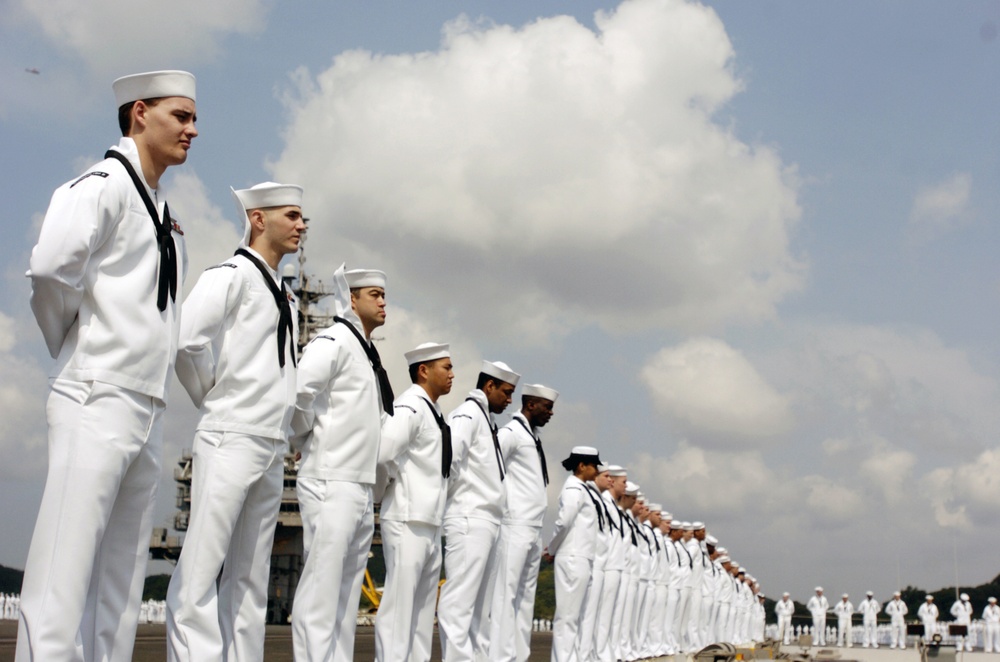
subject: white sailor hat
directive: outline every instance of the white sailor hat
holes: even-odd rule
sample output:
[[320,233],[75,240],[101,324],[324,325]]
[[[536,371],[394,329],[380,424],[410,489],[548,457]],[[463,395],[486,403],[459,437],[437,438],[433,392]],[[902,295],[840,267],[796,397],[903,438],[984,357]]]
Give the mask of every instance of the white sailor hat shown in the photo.
[[408,365],[412,365],[450,357],[450,345],[446,343],[439,343],[427,342],[419,345],[410,351],[403,353]]
[[696,521],[692,523],[693,529],[694,530],[701,530],[706,528],[704,523],[700,521]]
[[790,593],[788,592],[783,592],[782,597],[790,597]]
[[741,566],[739,566],[738,571],[741,574],[746,574],[746,570],[745,567]]
[[600,465],[601,461],[597,449],[587,446],[577,446],[572,449],[570,454],[566,459],[562,461],[562,466],[568,471],[574,471],[581,462],[585,464],[592,464],[596,466]]
[[345,277],[350,289],[374,287],[385,288],[386,282],[386,275],[383,271],[371,269],[353,269],[345,272]]
[[651,512],[655,512],[658,513],[662,511],[662,505],[657,503],[651,503],[647,505],[649,506],[648,507]]
[[604,473],[608,472],[609,466],[609,465],[601,463],[597,467],[598,474]]
[[481,372],[506,383],[516,386],[519,380],[520,375],[512,370],[507,364],[499,361],[495,362],[484,360],[481,368]]
[[935,598],[931,595],[926,595],[925,598],[925,600],[929,601],[933,601],[934,599]]
[[728,549],[726,547],[720,546],[718,548],[717,546],[717,551],[721,554],[726,554],[728,553]]
[[818,586],[814,589],[816,593],[817,592],[822,592],[823,590],[824,589],[820,586]]
[[612,464],[608,466],[608,472],[611,477],[623,477],[627,476],[627,472],[625,468],[621,466]]
[[670,524],[670,529],[673,530],[683,530],[683,522],[676,520],[672,520]]
[[963,601],[968,601],[970,600],[970,596],[966,593],[962,593],[959,598]]
[[892,594],[897,597],[901,596],[901,592],[897,591]]
[[724,555],[717,558],[721,565],[722,564],[731,563],[731,560],[729,556]]
[[630,481],[626,481],[625,495],[630,496],[635,496],[639,490],[639,485],[635,484]]
[[866,594],[869,597],[871,597],[875,594],[871,591],[867,591]]
[[540,384],[525,384],[522,389],[522,395],[536,397],[555,402],[559,396],[559,392],[553,389]]
[[673,514],[668,511],[664,510],[661,514],[661,518],[663,519],[672,520],[673,518]]
[[684,521],[682,524],[682,528],[686,531],[694,531],[695,529],[693,523]]
[[849,598],[849,594],[845,593],[843,594],[842,595],[842,599],[845,599]]
[[708,545],[717,546],[718,542],[718,541],[714,536],[708,535],[707,535],[705,540]]
[[995,603],[997,602],[997,598],[992,596],[988,598],[988,602],[991,603]]
[[264,182],[247,189],[238,190],[231,188],[238,215],[242,220],[244,225],[244,232],[241,247],[249,246],[251,235],[251,226],[248,214],[251,210],[275,207],[296,206],[302,207],[303,188],[296,185],[288,185],[271,182]]
[[112,85],[117,107],[140,100],[169,97],[183,97],[195,100],[196,81],[194,75],[186,71],[174,70],[162,70],[129,75],[116,79]]

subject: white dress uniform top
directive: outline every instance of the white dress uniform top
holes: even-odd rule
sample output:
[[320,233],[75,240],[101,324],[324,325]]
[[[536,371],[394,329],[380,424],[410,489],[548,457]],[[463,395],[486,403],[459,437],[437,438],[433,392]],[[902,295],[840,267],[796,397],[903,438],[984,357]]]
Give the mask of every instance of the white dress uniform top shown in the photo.
[[[854,606],[849,600],[843,599],[834,606],[833,611],[837,616],[838,620],[838,634],[837,645],[840,646],[852,647],[853,644],[852,639],[853,630],[852,625],[852,616],[854,612]],[[846,594],[842,597],[847,598]]]
[[984,623],[984,652],[989,653],[1000,652],[1000,608],[995,597],[988,598],[988,606],[984,608],[982,616]]
[[[394,414],[383,425],[379,464],[392,478],[385,490],[380,516],[386,571],[385,585],[375,623],[376,659],[380,661],[430,660],[434,615],[441,564],[441,527],[445,506],[446,484],[444,460],[450,458],[444,448],[444,418],[436,402],[432,402],[424,388],[414,383],[395,400]],[[449,345],[427,343],[405,354],[410,365],[450,357]]]
[[[490,661],[526,661],[530,653],[531,624],[539,569],[543,549],[541,533],[547,502],[547,465],[543,476],[544,453],[538,433],[521,412],[516,412],[509,423],[497,432],[505,470],[505,507],[500,532],[496,587],[493,598],[490,620]],[[522,395],[543,398],[555,402],[558,397],[558,391],[539,385],[527,384],[522,389]]]
[[[556,601],[551,658],[554,662],[577,661],[577,640],[596,548],[600,514],[585,483],[571,474],[565,482],[559,498],[559,509],[552,536],[547,546],[548,553],[555,557],[555,581]],[[589,447],[574,447],[570,457],[597,457],[597,451]]]
[[[441,590],[438,608],[438,619],[443,659],[449,662],[473,659],[477,655],[488,660],[489,616],[496,576],[496,545],[505,504],[503,457],[495,440],[495,426],[485,393],[476,388],[447,418],[452,430],[453,460],[444,520],[446,582]],[[520,376],[503,363],[484,361],[481,371],[505,383],[516,385]]]
[[[250,232],[247,210],[302,205],[302,187],[267,183],[234,193],[238,212],[244,219],[245,231],[239,254],[204,272],[184,304],[176,373],[200,413],[193,445],[191,517],[183,549],[170,582],[166,603],[168,659],[172,661],[225,660],[262,661],[270,558],[283,487],[284,458],[296,394],[297,313],[292,294],[282,294],[281,278],[248,243]],[[282,300],[283,312],[276,304],[275,291]],[[292,328],[278,332],[286,319]]]
[[[812,616],[813,626],[813,637],[815,645],[826,646],[826,614],[829,609],[829,604],[825,595],[819,595],[813,595],[807,603],[807,608],[810,612]],[[818,587],[817,592],[822,591]]]
[[[131,660],[144,577],[162,447],[162,415],[177,345],[180,303],[174,299],[186,273],[187,263],[181,228],[169,218],[165,203],[145,181],[137,145],[126,136],[110,152],[124,158],[136,174],[136,181],[118,159],[107,157],[79,177],[59,187],[53,195],[30,259],[31,307],[51,355],[56,359],[46,413],[49,429],[49,469],[24,573],[16,660]],[[154,72],[115,80],[114,89],[119,106],[138,100],[129,93],[195,99],[195,79],[187,72]],[[158,214],[152,219],[143,195]]]
[[795,608],[794,602],[789,599],[789,594],[784,593],[782,600],[775,602],[774,611],[777,617],[778,637],[782,639],[783,644],[788,645],[791,643],[791,638],[792,630],[791,623]]
[[[954,620],[955,624],[960,625],[970,626],[973,613],[973,609],[968,594],[963,593],[957,601],[951,607],[950,612]],[[967,635],[958,637],[958,645],[959,651],[964,646],[967,651],[971,652],[973,648],[971,641],[971,630]]]
[[905,602],[901,600],[898,593],[893,600],[886,604],[885,611],[890,617],[891,643],[891,648],[899,647],[905,650],[907,633],[906,632],[905,617],[908,613],[908,608]]
[[879,602],[873,598],[873,593],[869,592],[866,599],[859,604],[858,611],[863,615],[863,647],[878,647],[877,620],[877,616],[881,611],[881,606]]
[[927,599],[920,607],[917,614],[921,621],[924,627],[924,637],[928,640],[932,637],[936,630],[937,620],[939,616],[939,611],[937,607],[931,599]]
[[308,344],[299,363],[296,411],[293,417],[293,445],[301,447],[302,457],[297,479],[297,491],[303,522],[304,567],[295,595],[292,618],[293,643],[296,660],[352,660],[354,652],[354,638],[361,586],[373,532],[373,493],[382,422],[382,395],[369,358],[356,333],[364,337],[361,322],[350,306],[350,287],[385,286],[384,273],[352,271],[354,281],[350,281],[342,265],[335,274],[337,314],[355,327],[353,331],[341,322],[325,329]]

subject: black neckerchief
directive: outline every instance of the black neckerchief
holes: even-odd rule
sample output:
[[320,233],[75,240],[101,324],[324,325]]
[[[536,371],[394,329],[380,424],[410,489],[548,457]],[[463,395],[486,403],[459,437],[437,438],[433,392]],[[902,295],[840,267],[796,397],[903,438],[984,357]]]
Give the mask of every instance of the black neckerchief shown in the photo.
[[595,499],[595,489],[585,482],[581,481],[585,491],[592,502],[597,512],[599,531],[603,532],[604,528],[604,517],[600,495],[597,493]]
[[650,525],[647,520],[645,524],[650,530],[650,535],[655,543],[657,554],[661,551],[659,540],[655,534],[655,531],[651,524]]
[[644,528],[642,524],[635,520],[634,526],[637,534],[647,545],[647,551],[652,553],[652,548],[646,535],[642,530]]
[[629,526],[631,537],[631,541],[634,546],[638,546],[638,540],[636,534],[635,527],[629,515],[619,508],[619,511],[621,515],[622,521]]
[[163,220],[160,219],[157,210],[148,193],[145,186],[140,179],[129,161],[122,153],[116,150],[109,150],[104,154],[105,158],[113,158],[121,163],[130,177],[141,198],[154,225],[159,249],[159,261],[157,306],[160,311],[165,311],[168,294],[171,301],[176,301],[177,277],[177,258],[175,245],[171,232],[173,227],[166,202],[164,206]]
[[335,316],[334,321],[347,327],[357,339],[361,345],[372,367],[377,380],[382,402],[383,409],[389,416],[393,416],[393,405],[394,395],[386,372],[381,362],[380,356],[372,343],[367,341],[358,331],[353,323],[339,316]]
[[534,439],[536,450],[540,459],[543,481],[543,483],[546,488],[549,483],[549,479],[547,471],[547,465],[545,456],[540,439],[533,432],[523,420],[515,416],[513,419],[520,423],[525,430]]
[[[685,545],[678,539],[678,540],[672,542],[674,542],[675,547],[678,547],[678,543],[681,550],[683,550],[687,556],[689,560],[689,567],[693,568],[693,559],[691,555],[687,550]],[[679,562],[682,559],[680,558],[678,553]]]
[[278,288],[268,268],[255,256],[245,249],[241,248],[236,251],[235,255],[242,256],[251,262],[260,272],[276,303],[279,313],[279,319],[277,329],[278,359],[279,368],[284,368],[285,362],[285,353],[286,337],[290,346],[290,353],[292,360],[292,365],[296,366],[296,355],[294,343],[294,335],[291,309],[284,283]]
[[493,423],[485,408],[475,398],[467,397],[465,401],[473,401],[482,412],[490,429],[497,461],[501,483],[505,478],[502,452],[499,443],[497,431],[497,427]]
[[599,493],[601,504],[604,510],[608,524],[612,531],[617,529],[622,537],[623,535],[620,529],[621,525],[616,526],[612,517],[606,501],[603,498],[603,494]]
[[452,446],[451,429],[443,417],[429,400],[421,396],[417,396],[426,403],[432,414],[440,430],[442,443],[442,462],[441,469],[443,478],[449,478],[452,461],[452,457],[453,451]]

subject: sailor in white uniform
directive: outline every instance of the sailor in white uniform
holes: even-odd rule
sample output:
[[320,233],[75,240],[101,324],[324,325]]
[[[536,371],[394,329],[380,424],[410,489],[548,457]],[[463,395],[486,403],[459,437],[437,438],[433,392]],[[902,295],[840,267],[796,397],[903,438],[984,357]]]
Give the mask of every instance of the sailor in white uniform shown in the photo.
[[918,610],[918,615],[924,627],[924,636],[925,640],[929,640],[935,634],[939,615],[939,611],[937,607],[934,603],[934,597],[931,595],[925,595],[925,604],[922,604]]
[[877,616],[881,611],[881,606],[878,601],[874,599],[872,591],[868,591],[866,595],[866,599],[859,604],[858,611],[862,614],[863,620],[863,648],[873,647],[878,648]]
[[386,580],[375,623],[376,661],[428,661],[431,655],[434,616],[441,563],[441,527],[452,460],[451,432],[436,401],[450,392],[454,375],[448,344],[424,343],[405,354],[412,384],[394,402],[394,415],[383,424],[379,461],[379,486],[388,481],[381,499],[380,524],[386,568]]
[[623,569],[621,573],[610,635],[610,646],[616,659],[626,659],[630,649],[629,628],[622,625],[631,619],[630,594],[634,596],[632,584],[632,579],[635,568],[635,559],[637,555],[637,541],[629,513],[639,487],[626,479],[624,488],[621,495],[616,501],[624,528]]
[[790,593],[784,592],[781,600],[775,603],[774,612],[777,617],[777,622],[778,632],[777,637],[781,639],[784,645],[789,645],[791,641],[792,630],[791,623],[795,608],[794,602],[790,600]]
[[162,417],[175,357],[180,316],[179,292],[188,268],[182,233],[157,189],[166,168],[183,163],[196,135],[195,78],[185,71],[162,71],[123,77],[113,83],[123,137],[97,165],[55,190],[30,259],[31,307],[52,357],[56,359],[46,413],[49,429],[49,468],[23,580],[16,660],[131,660],[144,579],[162,446]]
[[297,662],[352,660],[361,585],[374,528],[373,491],[383,418],[392,413],[393,392],[378,354],[371,340],[371,332],[385,323],[385,273],[375,270],[345,270],[342,265],[334,274],[335,323],[323,331],[307,345],[299,362],[296,410],[293,419],[293,446],[301,449],[302,457],[297,479],[297,492],[303,523],[304,566],[296,591],[292,616],[293,648]]
[[271,549],[283,489],[284,459],[296,392],[297,308],[276,271],[282,256],[296,252],[306,227],[301,211],[302,187],[268,183],[232,193],[246,230],[235,256],[205,271],[184,303],[176,370],[180,381],[201,413],[193,445],[191,517],[181,555],[170,581],[167,597],[167,640],[169,661],[262,660]]
[[639,486],[629,481],[626,485],[625,495],[620,503],[624,511],[625,521],[631,537],[631,545],[628,549],[627,562],[627,567],[622,579],[624,591],[623,597],[624,601],[621,613],[621,623],[615,626],[621,628],[621,637],[619,655],[620,659],[635,659],[637,655],[633,624],[636,618],[635,605],[639,587],[642,556],[640,545],[645,545],[643,538],[639,535],[637,523],[632,515],[638,500]]
[[504,461],[493,416],[502,413],[509,404],[520,376],[503,363],[484,361],[475,388],[461,405],[450,413],[448,420],[452,430],[453,456],[444,521],[446,581],[441,590],[438,607],[438,619],[443,659],[449,662],[489,658],[489,616],[496,577],[497,540],[505,505]]
[[997,598],[993,597],[988,597],[988,605],[984,609],[982,616],[984,623],[984,652],[989,653],[1000,652],[1000,607],[997,603]]
[[553,662],[577,661],[579,627],[583,614],[596,546],[596,540],[604,520],[603,505],[584,484],[596,476],[598,466],[601,462],[597,450],[591,447],[576,446],[562,463],[563,468],[572,473],[565,482],[559,497],[559,510],[554,526],[554,530],[544,554],[546,561],[555,562],[555,585],[556,599],[551,658]]
[[837,646],[844,647],[852,647],[853,643],[852,639],[853,635],[852,618],[854,611],[854,606],[849,600],[849,594],[842,594],[842,600],[834,606],[833,611],[837,617],[838,623]]
[[612,545],[612,536],[618,534],[615,522],[602,496],[610,487],[609,465],[601,464],[593,481],[584,484],[595,498],[595,507],[602,511],[603,517],[599,518],[599,530],[596,539],[593,565],[587,592],[587,597],[580,626],[578,641],[578,654],[581,660],[596,660],[596,650],[597,620],[600,607],[600,600],[603,593],[605,570]]
[[818,586],[815,590],[815,595],[811,597],[807,604],[807,608],[812,616],[813,628],[813,644],[820,646],[826,646],[826,615],[829,608],[829,604],[827,599],[823,594],[823,588]]
[[894,599],[887,603],[885,607],[885,613],[890,616],[891,648],[894,649],[898,646],[902,649],[906,649],[906,640],[907,634],[906,630],[905,617],[908,613],[908,608],[905,602],[901,601],[901,592],[894,592]]
[[609,546],[604,571],[604,578],[595,628],[595,657],[601,662],[614,662],[616,646],[612,640],[612,632],[622,575],[625,565],[627,546],[631,546],[631,537],[624,519],[624,514],[618,506],[618,502],[624,494],[627,478],[627,471],[619,465],[609,465],[608,470],[609,487],[601,495],[611,523]]
[[525,384],[522,389],[522,406],[509,423],[498,431],[498,438],[504,462],[506,503],[500,533],[497,566],[497,585],[494,593],[490,621],[490,661],[526,661],[530,653],[531,622],[539,568],[543,546],[541,530],[547,504],[546,487],[549,482],[547,462],[538,430],[550,421],[558,394],[557,390],[538,384]]
[[958,625],[965,625],[969,634],[958,637],[957,647],[960,651],[964,647],[966,651],[971,652],[973,648],[970,635],[972,633],[968,629],[971,625],[973,610],[968,593],[962,593],[959,600],[952,605],[950,612],[954,620],[954,623]]

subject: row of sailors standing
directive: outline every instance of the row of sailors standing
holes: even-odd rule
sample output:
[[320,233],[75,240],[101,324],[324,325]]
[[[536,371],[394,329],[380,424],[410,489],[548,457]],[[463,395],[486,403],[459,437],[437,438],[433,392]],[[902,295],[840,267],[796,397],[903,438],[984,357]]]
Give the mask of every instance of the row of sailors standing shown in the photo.
[[[373,503],[380,498],[388,580],[375,627],[378,660],[429,659],[442,531],[447,537],[438,619],[445,660],[525,659],[528,651],[548,473],[538,429],[548,422],[558,393],[538,384],[523,387],[521,412],[499,431],[493,418],[510,404],[520,376],[503,363],[486,361],[468,398],[445,419],[436,400],[450,391],[453,377],[449,345],[426,342],[406,354],[412,386],[396,399],[370,334],[385,323],[385,272],[341,267],[334,272],[334,324],[314,337],[298,360],[296,302],[276,271],[282,258],[296,251],[305,230],[302,187],[270,182],[232,192],[244,233],[234,256],[202,273],[183,306],[178,299],[188,270],[183,231],[158,192],[159,179],[169,167],[184,163],[197,132],[194,75],[178,70],[129,75],[113,83],[122,138],[97,165],[55,191],[30,260],[32,309],[55,363],[48,406],[49,470],[24,575],[16,660],[131,660],[161,461],[163,418],[172,371],[200,411],[193,446],[192,503],[188,534],[168,589],[166,607],[168,660],[262,660],[270,555],[283,486],[283,458],[290,446],[302,454],[297,491],[303,523],[304,564],[294,601],[291,633],[296,660],[351,660],[361,583],[373,532]],[[571,563],[575,523],[566,518],[549,547],[562,580],[557,659],[566,659],[573,604],[589,607],[606,639],[592,645],[605,658],[611,648],[630,657],[653,650],[689,650],[714,637],[742,642],[751,636],[752,580],[721,552],[704,544],[704,527],[675,527],[624,493],[621,475],[614,505],[586,485],[599,537],[619,537],[611,575],[620,574],[614,602],[597,600],[614,581],[587,600],[579,563]],[[571,455],[565,465],[576,475],[581,464]],[[576,639],[591,637],[576,625]]]
[[[813,623],[812,630],[816,645],[826,646],[826,614],[831,611],[837,616],[837,646],[853,647],[853,627],[852,618],[855,613],[861,613],[863,630],[862,645],[866,648],[871,647],[878,648],[877,627],[877,617],[883,610],[872,591],[866,592],[866,599],[859,604],[856,611],[846,592],[831,610],[822,588],[818,586],[806,606],[811,615]],[[890,617],[890,648],[906,648],[906,617],[910,610],[897,591],[885,606],[884,613]],[[990,597],[982,615],[984,624],[984,648],[987,652],[1000,651],[1000,608],[995,597]],[[777,617],[777,631],[784,644],[790,644],[792,631],[791,619],[795,608],[789,593],[785,592],[781,600],[775,603],[774,610]],[[924,628],[924,639],[929,640],[937,631],[939,612],[932,595],[925,595],[925,601],[919,608],[917,614]],[[962,593],[952,606],[950,612],[956,625],[971,626],[974,612],[968,593]],[[957,639],[959,649],[974,650],[971,637],[961,634]]]
[[624,467],[601,464],[596,449],[577,446],[562,465],[570,472],[560,496],[559,512],[545,558],[555,562],[556,612],[553,627],[552,660],[630,660],[694,651],[714,642],[744,643],[763,640],[764,621],[763,598],[754,579],[733,562],[714,537],[707,535],[704,523],[678,522],[658,504],[647,503],[638,486],[628,481]]

